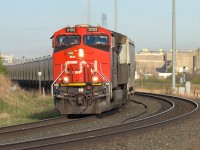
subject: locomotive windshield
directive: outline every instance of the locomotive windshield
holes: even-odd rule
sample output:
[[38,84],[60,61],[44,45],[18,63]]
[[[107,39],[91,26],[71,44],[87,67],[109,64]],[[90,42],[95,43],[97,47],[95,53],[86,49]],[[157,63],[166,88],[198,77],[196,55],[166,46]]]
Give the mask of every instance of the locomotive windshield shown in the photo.
[[87,35],[85,36],[84,37],[84,44],[89,45],[93,45],[98,44],[105,45],[109,44],[108,41],[108,36],[104,35]]
[[109,43],[109,39],[107,35],[85,35],[84,38],[84,44],[90,47],[96,48],[101,50],[108,51],[109,51],[110,47]]
[[80,44],[80,36],[68,36],[64,35],[64,37],[62,34],[61,36],[57,36],[56,39],[56,44],[59,45],[68,45],[66,46],[72,45],[76,45]]

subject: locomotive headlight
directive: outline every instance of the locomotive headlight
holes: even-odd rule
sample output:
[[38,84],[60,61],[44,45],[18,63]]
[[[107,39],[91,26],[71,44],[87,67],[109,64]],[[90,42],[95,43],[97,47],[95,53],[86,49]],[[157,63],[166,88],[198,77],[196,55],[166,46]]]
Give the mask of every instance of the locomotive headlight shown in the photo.
[[68,78],[67,76],[63,78],[63,82],[66,83],[70,82],[69,81],[69,76]]
[[93,82],[97,82],[98,81],[98,77],[97,76],[93,76],[92,79]]
[[82,93],[84,92],[84,89],[83,88],[79,88],[79,92]]
[[79,58],[80,57],[84,57],[84,49],[78,49]]

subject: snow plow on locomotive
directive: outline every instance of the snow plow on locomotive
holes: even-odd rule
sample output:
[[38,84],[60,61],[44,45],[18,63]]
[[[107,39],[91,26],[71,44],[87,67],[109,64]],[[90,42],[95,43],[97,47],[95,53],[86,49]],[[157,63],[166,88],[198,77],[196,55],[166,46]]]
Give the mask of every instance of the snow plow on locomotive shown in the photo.
[[134,45],[133,41],[124,35],[103,28],[98,26],[82,25],[78,25],[74,27],[67,27],[55,32],[52,38],[52,44],[54,49],[53,56],[53,83],[51,87],[51,91],[54,98],[55,108],[62,114],[98,114],[121,106],[128,101],[128,94],[134,93],[135,58]]

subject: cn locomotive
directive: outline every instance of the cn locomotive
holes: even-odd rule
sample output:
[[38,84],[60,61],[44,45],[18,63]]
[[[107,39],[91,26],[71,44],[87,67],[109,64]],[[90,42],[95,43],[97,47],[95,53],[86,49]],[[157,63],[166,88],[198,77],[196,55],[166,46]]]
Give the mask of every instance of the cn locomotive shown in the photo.
[[65,114],[98,114],[121,106],[128,101],[128,93],[133,92],[134,88],[135,62],[134,53],[134,43],[126,36],[106,29],[99,26],[81,25],[77,25],[74,27],[67,27],[55,32],[52,38],[54,51],[53,54],[53,74],[54,80],[52,86],[52,93],[54,97],[56,109]]
[[[52,37],[53,56],[45,59],[49,62],[46,66],[44,60],[34,61],[45,65],[36,65],[32,60],[32,74],[29,76],[36,76],[37,71],[42,72],[43,79],[42,81],[43,85],[49,85],[51,82],[51,92],[54,98],[55,108],[62,114],[98,114],[115,108],[119,108],[128,101],[128,96],[130,93],[134,93],[135,60],[134,42],[126,36],[116,32],[108,30],[100,26],[82,25],[75,25],[77,26],[63,28],[54,33]],[[18,70],[11,67],[11,74],[11,80],[13,75],[13,70]],[[33,70],[34,66],[39,68]],[[27,82],[30,84],[35,82]],[[15,65],[15,67],[19,65]]]

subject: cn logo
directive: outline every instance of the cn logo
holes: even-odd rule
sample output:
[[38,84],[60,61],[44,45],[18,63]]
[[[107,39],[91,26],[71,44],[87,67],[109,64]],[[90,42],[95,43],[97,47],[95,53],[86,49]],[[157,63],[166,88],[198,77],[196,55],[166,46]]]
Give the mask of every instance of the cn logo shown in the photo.
[[[75,75],[76,74],[81,74],[83,70],[83,65],[87,65],[88,68],[90,66],[85,62],[87,61],[81,61],[79,64],[79,70],[77,71],[73,71]],[[68,69],[68,65],[72,64],[76,65],[74,64],[78,64],[78,61],[66,61],[65,64],[65,71],[68,75],[70,72],[71,71],[68,71],[67,67]],[[91,71],[92,73],[97,71],[97,60],[94,60],[93,66],[95,67],[90,69],[92,70]]]

